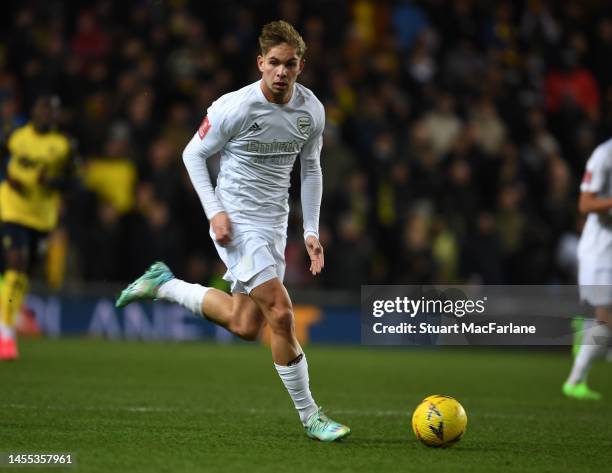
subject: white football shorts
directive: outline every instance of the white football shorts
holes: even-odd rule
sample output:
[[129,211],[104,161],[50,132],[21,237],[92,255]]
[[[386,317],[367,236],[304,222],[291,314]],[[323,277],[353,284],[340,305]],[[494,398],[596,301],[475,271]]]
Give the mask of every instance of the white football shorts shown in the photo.
[[591,305],[596,307],[603,306],[612,306],[612,267],[605,267],[595,264],[595,262],[587,261],[584,262],[580,261],[578,272],[578,281],[581,300],[586,302]]
[[215,239],[211,228],[209,232],[218,253],[227,268],[223,279],[231,283],[231,293],[235,292],[248,294],[256,287],[276,277],[282,282],[285,274],[285,260],[286,230],[265,229],[241,226],[233,223],[232,228],[232,241],[226,246],[221,246]]

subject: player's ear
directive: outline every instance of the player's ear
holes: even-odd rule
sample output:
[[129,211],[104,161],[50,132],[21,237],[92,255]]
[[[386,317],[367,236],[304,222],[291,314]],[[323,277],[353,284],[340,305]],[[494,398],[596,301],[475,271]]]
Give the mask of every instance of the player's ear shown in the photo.
[[257,58],[257,64],[259,71],[263,73],[264,71],[264,58],[262,55],[258,55]]
[[302,72],[304,68],[305,63],[305,59],[303,58],[301,58],[299,62],[298,73],[298,74]]

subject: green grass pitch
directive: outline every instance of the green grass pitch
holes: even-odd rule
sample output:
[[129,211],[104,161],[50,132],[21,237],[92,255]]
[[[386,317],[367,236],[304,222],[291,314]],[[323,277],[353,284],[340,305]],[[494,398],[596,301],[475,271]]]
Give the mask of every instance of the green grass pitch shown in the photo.
[[[0,452],[74,452],[78,466],[66,471],[99,472],[356,472],[493,472],[605,472],[612,463],[612,365],[601,361],[592,372],[591,385],[606,395],[604,402],[583,403],[562,399],[559,390],[569,368],[570,354],[512,350],[458,349],[418,350],[318,347],[307,347],[313,394],[331,416],[352,426],[352,436],[342,443],[322,444],[306,439],[288,397],[272,365],[268,349],[256,344],[143,343],[76,340],[24,340],[21,344],[22,360],[0,365]],[[424,396],[436,393],[451,395],[460,400],[468,413],[468,430],[461,442],[449,450],[429,449],[417,442],[410,428],[410,413]]]

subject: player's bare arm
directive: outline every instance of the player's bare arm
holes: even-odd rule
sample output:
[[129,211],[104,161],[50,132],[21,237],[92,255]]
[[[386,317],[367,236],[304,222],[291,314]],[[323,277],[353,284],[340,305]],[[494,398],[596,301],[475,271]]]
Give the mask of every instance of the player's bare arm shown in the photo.
[[591,192],[581,192],[579,200],[579,210],[582,214],[595,213],[606,213],[612,209],[612,198],[603,198],[599,197],[597,193]]

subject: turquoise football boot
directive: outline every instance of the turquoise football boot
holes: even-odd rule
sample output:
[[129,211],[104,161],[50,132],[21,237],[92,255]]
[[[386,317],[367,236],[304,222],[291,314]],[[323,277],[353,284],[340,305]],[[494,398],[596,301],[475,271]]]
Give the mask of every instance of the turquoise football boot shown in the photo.
[[325,442],[332,442],[347,437],[351,432],[350,428],[332,420],[324,414],[322,408],[319,407],[318,410],[309,417],[304,427],[307,435],[309,438]]
[[157,291],[160,286],[175,277],[167,265],[162,262],[154,262],[144,274],[129,285],[121,292],[115,303],[115,307],[123,307],[137,300],[149,300],[157,298]]
[[602,398],[601,394],[597,392],[590,389],[585,382],[574,384],[565,383],[562,388],[562,391],[565,396],[573,399],[582,400],[591,400],[596,401]]

